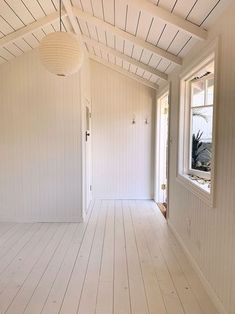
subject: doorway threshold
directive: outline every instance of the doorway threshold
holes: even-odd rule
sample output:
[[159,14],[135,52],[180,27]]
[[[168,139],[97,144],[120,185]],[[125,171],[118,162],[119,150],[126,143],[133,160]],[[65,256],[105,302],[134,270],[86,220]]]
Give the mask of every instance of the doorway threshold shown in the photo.
[[163,202],[165,203],[157,203],[157,205],[159,208],[164,217],[166,218],[167,208],[167,203]]

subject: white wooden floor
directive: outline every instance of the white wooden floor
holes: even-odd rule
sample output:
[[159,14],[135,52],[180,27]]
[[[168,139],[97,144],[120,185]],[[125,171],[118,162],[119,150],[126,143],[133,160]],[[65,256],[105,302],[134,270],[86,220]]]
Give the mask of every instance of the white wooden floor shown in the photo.
[[55,313],[74,314],[161,314],[165,313],[176,314],[184,313],[195,314],[203,313],[208,314],[213,314],[217,313],[166,224],[161,214],[155,207],[154,203],[149,201],[97,201],[93,205],[87,222],[82,224],[54,223],[20,224],[0,223],[0,313],[29,314],[44,313],[51,314]]

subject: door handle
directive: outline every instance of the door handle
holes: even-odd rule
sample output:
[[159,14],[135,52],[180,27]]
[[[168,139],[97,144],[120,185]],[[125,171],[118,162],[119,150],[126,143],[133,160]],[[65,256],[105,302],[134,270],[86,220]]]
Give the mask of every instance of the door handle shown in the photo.
[[86,140],[87,143],[88,138],[90,135],[90,134],[87,130],[85,134],[86,138],[85,136]]

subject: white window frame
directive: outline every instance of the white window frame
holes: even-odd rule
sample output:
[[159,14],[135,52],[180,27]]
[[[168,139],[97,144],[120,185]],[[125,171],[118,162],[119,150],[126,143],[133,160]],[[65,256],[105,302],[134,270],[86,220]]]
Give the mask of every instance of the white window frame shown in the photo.
[[[204,179],[210,180],[211,178],[211,172],[207,172],[194,169],[190,168],[190,165],[192,160],[191,156],[192,148],[192,119],[191,112],[192,108],[207,108],[212,107],[214,110],[214,98],[213,100],[213,104],[210,105],[206,104],[203,106],[192,106],[192,80],[191,80],[188,87],[189,89],[189,98],[187,102],[188,110],[189,118],[188,116],[189,121],[188,125],[188,129],[187,131],[185,130],[189,136],[188,140],[188,144],[187,157],[185,161],[186,165],[185,166],[186,171],[185,172],[191,175],[194,175]],[[212,73],[197,80],[197,82],[201,82],[206,81],[211,78],[215,79],[214,78],[214,74]],[[212,124],[212,136],[214,130]],[[213,115],[214,117],[214,112]]]
[[[180,76],[180,93],[179,128],[178,157],[177,180],[185,186],[189,190],[206,203],[209,207],[214,207],[215,171],[215,161],[216,157],[215,154],[216,132],[216,114],[218,87],[218,38],[204,51],[199,58],[192,62],[191,66],[185,69]],[[212,146],[212,159],[210,179],[211,179],[210,188],[209,190],[208,185],[202,185],[195,180],[190,179],[189,162],[190,146],[191,140],[190,138],[191,132],[189,132],[190,128],[190,114],[191,106],[189,103],[190,95],[191,91],[188,85],[192,79],[198,72],[213,61],[215,69],[214,74],[214,90],[213,113]]]

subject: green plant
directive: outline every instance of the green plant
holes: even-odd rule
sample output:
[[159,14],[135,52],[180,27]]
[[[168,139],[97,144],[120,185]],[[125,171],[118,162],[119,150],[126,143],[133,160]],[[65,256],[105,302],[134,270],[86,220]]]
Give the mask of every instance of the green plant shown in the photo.
[[200,155],[207,149],[204,146],[203,148],[203,142],[202,144],[201,138],[203,134],[203,132],[199,130],[197,134],[193,134],[192,139],[192,168],[195,169],[196,169],[198,164]]

